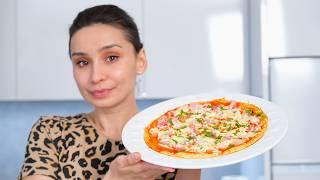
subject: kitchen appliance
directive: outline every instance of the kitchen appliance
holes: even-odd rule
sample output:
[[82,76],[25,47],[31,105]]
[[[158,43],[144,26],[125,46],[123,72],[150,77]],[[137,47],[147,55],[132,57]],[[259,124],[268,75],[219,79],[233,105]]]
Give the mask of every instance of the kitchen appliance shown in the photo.
[[318,138],[320,119],[318,113],[320,105],[320,50],[319,46],[320,38],[320,25],[319,21],[320,15],[318,8],[320,5],[320,1],[316,0],[308,0],[304,1],[296,0],[262,0],[262,16],[261,39],[262,74],[262,82],[263,96],[281,107],[287,112],[289,126],[287,136],[266,156],[265,171],[265,180],[320,180],[320,144]]
[[319,135],[320,119],[319,115],[320,99],[320,57],[290,57],[288,58],[271,58],[269,66],[269,96],[271,101],[279,105],[287,112],[289,121],[289,127],[287,135],[282,141],[282,142],[273,149],[271,154],[272,176],[273,180],[298,180],[302,179],[307,180],[320,180],[320,146]]

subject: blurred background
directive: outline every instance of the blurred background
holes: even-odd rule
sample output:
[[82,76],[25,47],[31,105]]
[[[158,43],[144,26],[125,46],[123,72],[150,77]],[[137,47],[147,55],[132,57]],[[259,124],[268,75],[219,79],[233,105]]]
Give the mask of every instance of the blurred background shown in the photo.
[[83,101],[73,80],[71,63],[68,57],[68,28],[78,12],[88,7],[100,4],[115,4],[126,10],[135,20],[140,30],[149,62],[149,68],[146,74],[137,79],[136,92],[140,109],[142,110],[156,103],[179,96],[215,91],[242,93],[261,97],[280,105],[289,114],[289,130],[286,136],[277,146],[267,153],[243,162],[225,167],[205,169],[202,172],[202,180],[320,180],[320,146],[318,138],[319,117],[317,113],[320,106],[320,50],[319,46],[320,38],[320,1],[316,0],[164,0],[95,0],[91,1],[79,0],[27,0],[0,0],[0,83],[0,139],[3,144],[0,150],[0,179],[15,179],[22,164],[29,131],[34,122],[42,115],[69,115],[90,111],[91,107]]

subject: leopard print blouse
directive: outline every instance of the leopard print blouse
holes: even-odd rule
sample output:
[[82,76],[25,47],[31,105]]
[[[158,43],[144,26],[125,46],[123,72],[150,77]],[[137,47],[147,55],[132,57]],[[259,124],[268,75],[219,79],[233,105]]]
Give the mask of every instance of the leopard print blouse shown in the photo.
[[[51,116],[41,117],[33,126],[30,133],[26,150],[24,163],[17,179],[32,175],[42,175],[50,177],[57,180],[64,179],[80,180],[85,179],[103,179],[109,168],[110,163],[119,155],[125,155],[128,153],[121,141],[111,140],[99,135],[94,127],[88,119],[88,115],[84,113],[74,116],[63,117],[59,116]],[[174,179],[176,171],[173,173],[167,173],[156,179]]]

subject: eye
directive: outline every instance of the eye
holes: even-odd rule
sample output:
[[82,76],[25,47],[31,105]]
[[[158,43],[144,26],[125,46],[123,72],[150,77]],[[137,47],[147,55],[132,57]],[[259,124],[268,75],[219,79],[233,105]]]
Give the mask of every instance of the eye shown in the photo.
[[119,59],[119,56],[108,56],[106,59],[107,62],[113,62]]
[[88,61],[83,60],[79,60],[76,64],[80,67],[84,67],[84,66],[88,65]]

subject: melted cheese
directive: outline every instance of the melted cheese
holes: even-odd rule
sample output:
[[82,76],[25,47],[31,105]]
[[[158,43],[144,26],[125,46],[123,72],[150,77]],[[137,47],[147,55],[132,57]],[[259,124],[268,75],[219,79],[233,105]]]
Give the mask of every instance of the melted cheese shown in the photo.
[[177,151],[200,152],[214,152],[227,149],[235,145],[238,145],[255,136],[258,130],[261,129],[258,125],[260,121],[259,117],[254,115],[248,110],[244,110],[239,107],[235,107],[235,103],[232,102],[229,106],[225,106],[221,105],[217,106],[213,106],[208,103],[199,104],[201,103],[194,103],[182,106],[173,111],[173,118],[161,118],[158,122],[157,128],[150,129],[150,133],[153,136],[158,138],[160,144],[169,148],[175,149]]

